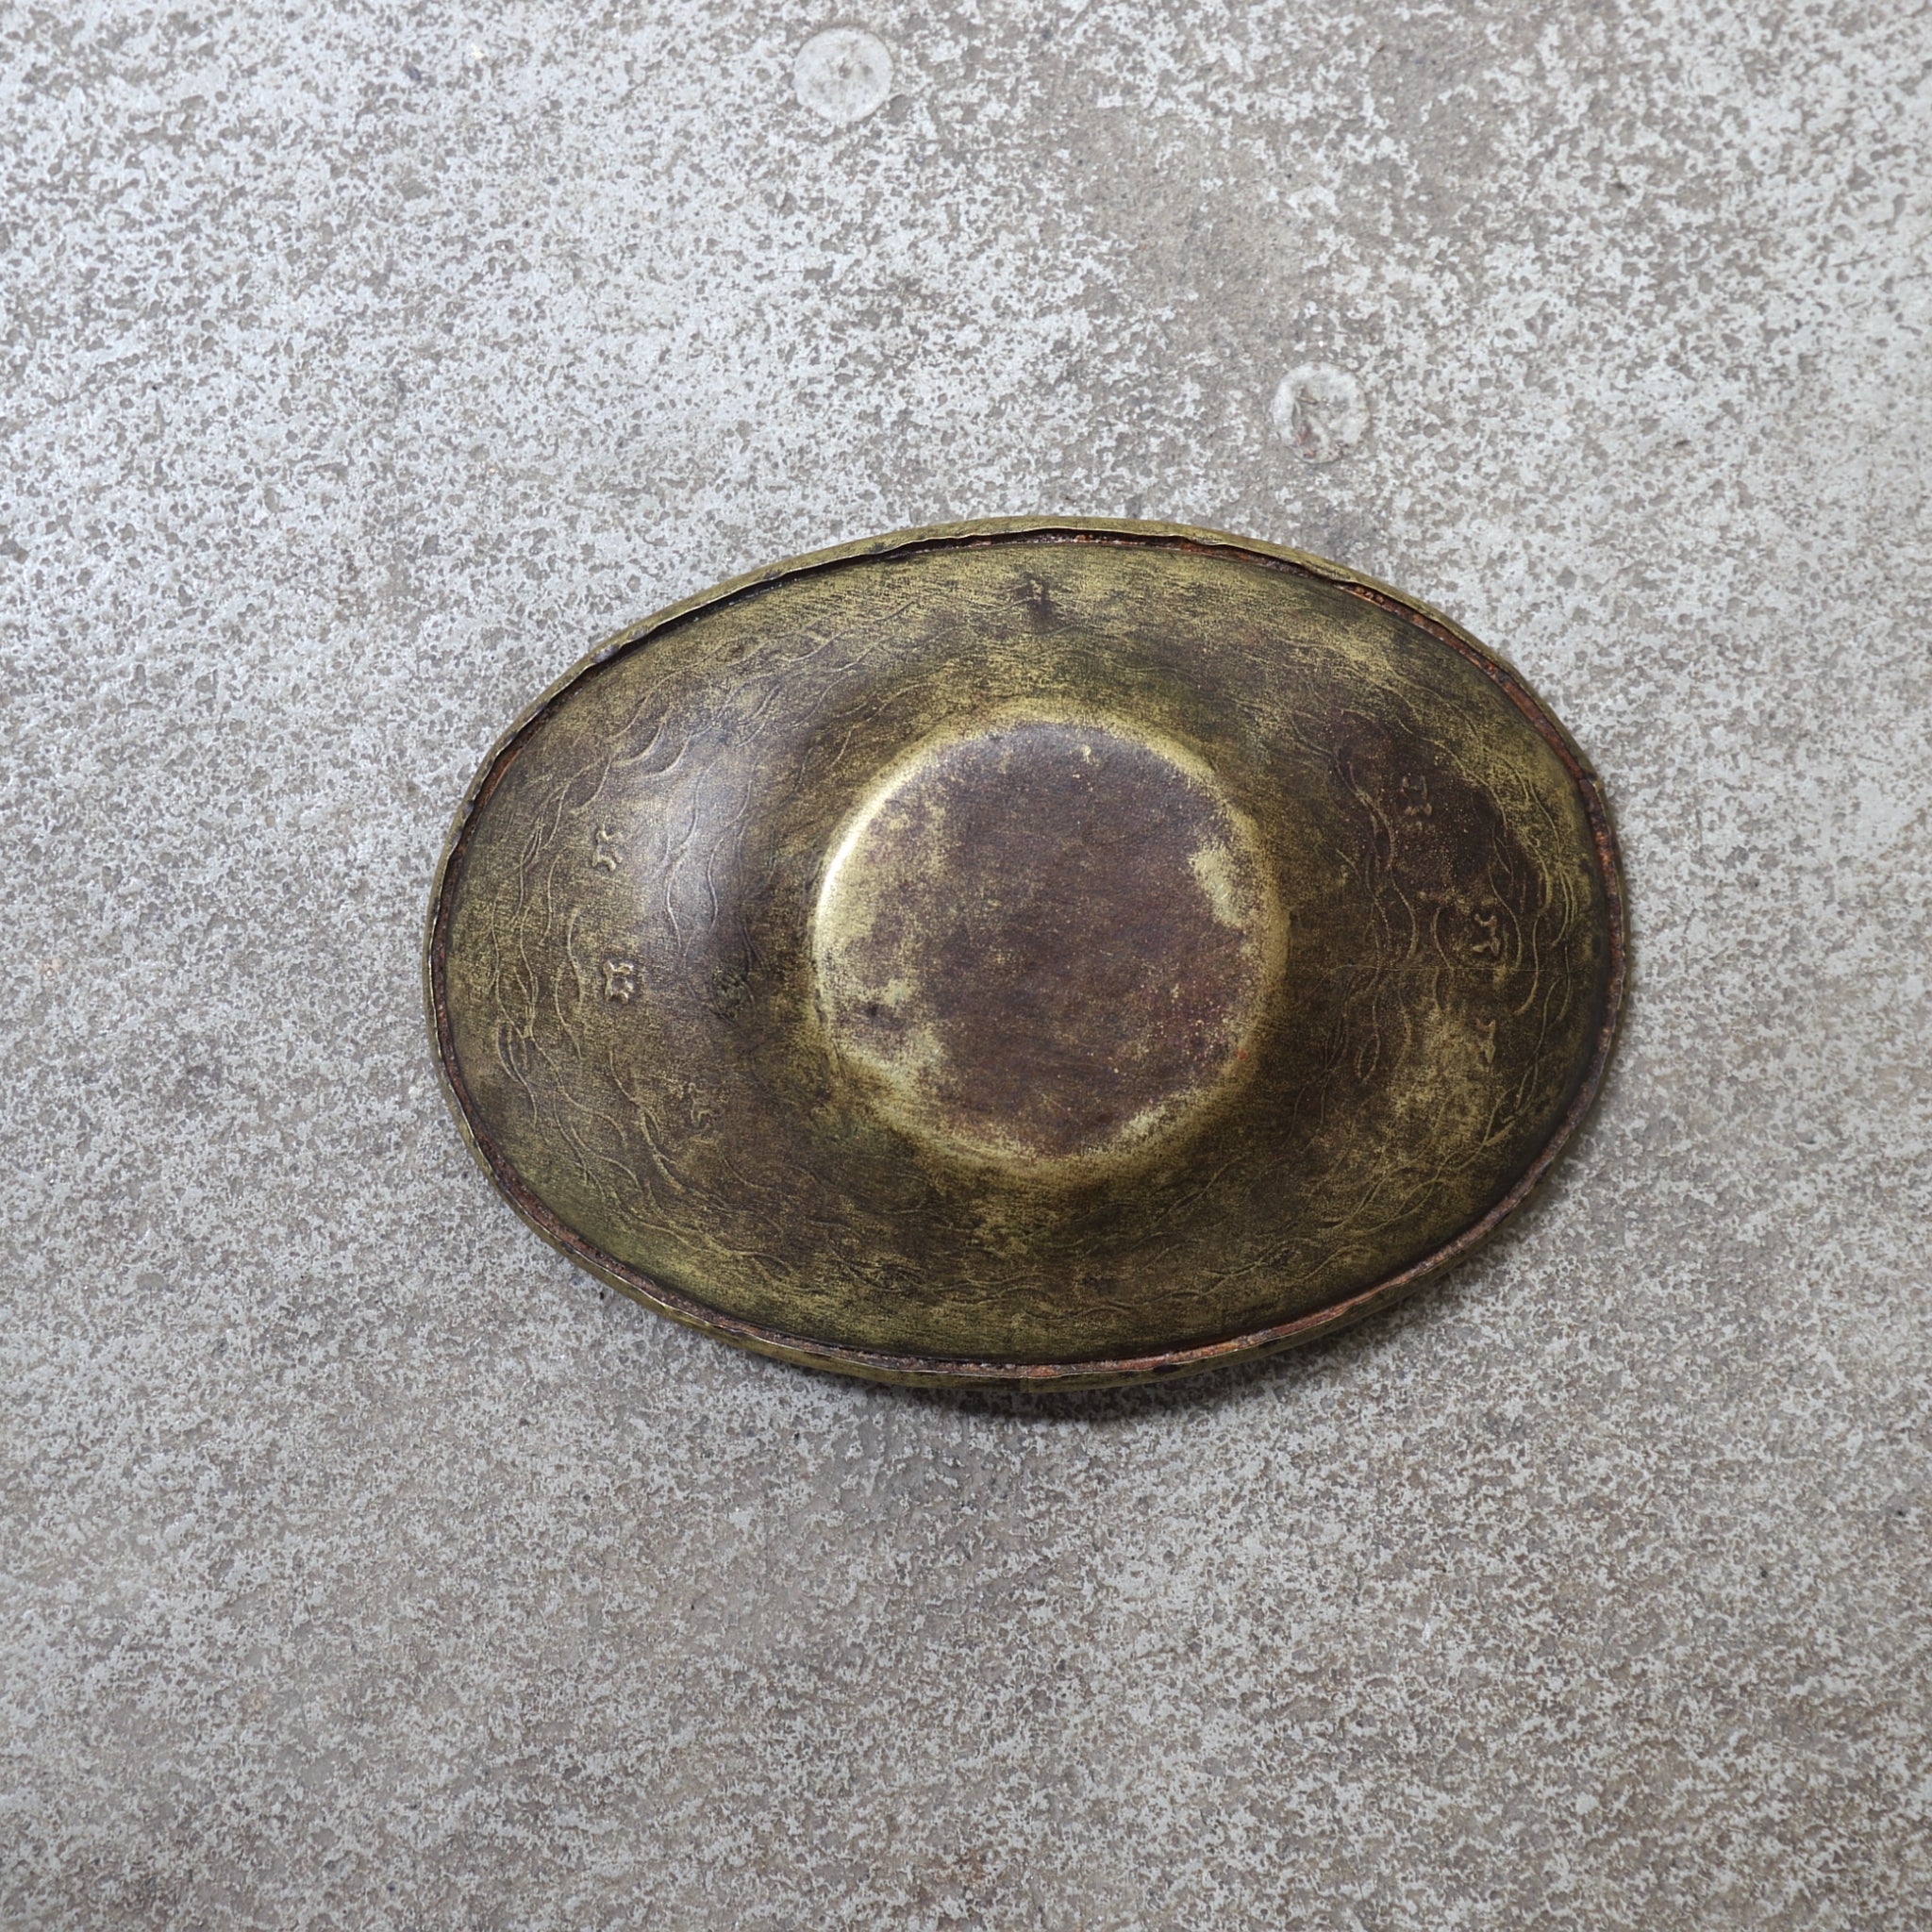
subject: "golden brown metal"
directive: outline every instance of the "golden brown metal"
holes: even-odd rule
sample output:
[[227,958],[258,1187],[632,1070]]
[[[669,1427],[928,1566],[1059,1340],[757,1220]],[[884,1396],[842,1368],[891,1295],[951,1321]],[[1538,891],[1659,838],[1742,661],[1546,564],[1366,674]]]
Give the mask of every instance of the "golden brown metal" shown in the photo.
[[1184,526],[1064,519],[1001,521],[904,533],[778,564],[679,604],[612,639],[541,698],[491,755],[466,796],[437,880],[425,970],[432,1024],[450,1099],[483,1166],[537,1231],[603,1278],[673,1318],[787,1360],[902,1382],[1080,1386],[1178,1373],[1287,1347],[1357,1319],[1472,1252],[1541,1180],[1593,1097],[1613,1039],[1624,975],[1622,891],[1612,832],[1594,774],[1520,677],[1443,616],[1330,562]]

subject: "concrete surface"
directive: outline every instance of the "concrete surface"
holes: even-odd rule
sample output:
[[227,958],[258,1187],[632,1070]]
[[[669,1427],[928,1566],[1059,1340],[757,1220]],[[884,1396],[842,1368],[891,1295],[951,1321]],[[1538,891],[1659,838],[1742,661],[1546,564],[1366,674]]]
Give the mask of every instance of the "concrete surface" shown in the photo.
[[[1923,1927],[1928,1907],[1928,1115],[1932,16],[1903,0],[1503,6],[1041,0],[825,12],[796,5],[48,5],[0,11],[4,432],[4,1522],[0,1522],[0,1921],[10,1926],[1405,1928]],[[776,555],[917,521],[1044,509],[1176,516],[1320,549],[1442,604],[1519,661],[1602,766],[1627,841],[1639,970],[1626,1045],[1592,1130],[1529,1223],[1411,1311],[1281,1365],[1180,1389],[1045,1404],[914,1398],[745,1359],[610,1299],[537,1244],[469,1163],[430,1078],[416,955],[431,865],[466,774],[512,713],[602,633],[662,602]]]

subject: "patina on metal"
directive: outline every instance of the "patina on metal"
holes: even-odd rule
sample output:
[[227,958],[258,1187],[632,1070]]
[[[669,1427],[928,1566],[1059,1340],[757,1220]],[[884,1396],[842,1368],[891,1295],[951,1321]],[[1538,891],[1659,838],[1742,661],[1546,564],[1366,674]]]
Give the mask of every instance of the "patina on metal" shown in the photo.
[[1472,1252],[1541,1179],[1595,1094],[1613,1039],[1624,977],[1623,897],[1613,836],[1596,777],[1518,675],[1436,611],[1322,559],[1184,526],[1060,519],[972,524],[906,533],[791,560],[693,597],[612,639],[541,698],[492,754],[466,796],[436,883],[425,969],[431,1021],[449,1097],[483,1166],[537,1231],[606,1280],[673,1318],[782,1358],[892,1381],[1079,1386],[1185,1372],[1291,1345],[1361,1317]]

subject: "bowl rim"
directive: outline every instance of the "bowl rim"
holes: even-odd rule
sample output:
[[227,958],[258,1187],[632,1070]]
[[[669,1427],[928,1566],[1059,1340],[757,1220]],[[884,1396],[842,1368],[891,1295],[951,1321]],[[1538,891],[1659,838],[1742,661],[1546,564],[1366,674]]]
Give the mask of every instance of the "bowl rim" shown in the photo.
[[[1478,1251],[1541,1189],[1598,1097],[1619,1033],[1629,972],[1626,898],[1618,841],[1600,778],[1573,738],[1512,664],[1441,610],[1392,587],[1317,555],[1208,528],[1169,522],[1070,516],[1032,516],[972,520],[915,527],[804,553],[735,576],[670,605],[609,635],[546,688],[496,741],[466,786],[435,869],[422,962],[424,995],[440,1086],[470,1152],[512,1207],[545,1241],[601,1281],[675,1321],[747,1350],[791,1363],[898,1385],[1054,1390],[1098,1388],[1173,1377],[1262,1357],[1329,1335],[1399,1301]],[[727,1314],[623,1262],[572,1228],[530,1191],[475,1116],[456,1057],[444,988],[451,881],[477,813],[524,743],[566,692],[587,676],[694,615],[783,580],[924,550],[985,546],[1032,541],[1108,543],[1235,557],[1327,585],[1405,618],[1453,649],[1491,679],[1552,747],[1582,798],[1605,894],[1609,955],[1603,1019],[1586,1073],[1551,1135],[1506,1192],[1484,1215],[1427,1255],[1361,1291],[1285,1322],[1199,1344],[1109,1358],[1042,1362],[897,1354],[803,1337]]]

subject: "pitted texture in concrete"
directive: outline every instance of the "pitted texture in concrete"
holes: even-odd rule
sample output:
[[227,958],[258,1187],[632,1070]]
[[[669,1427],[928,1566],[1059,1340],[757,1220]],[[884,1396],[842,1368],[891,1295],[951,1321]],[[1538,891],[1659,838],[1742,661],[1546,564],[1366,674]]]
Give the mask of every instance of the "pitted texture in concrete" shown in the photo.
[[[0,402],[0,835],[7,909],[0,1442],[0,1921],[32,1926],[1315,1928],[1913,1927],[1931,1894],[1927,1476],[1932,707],[1925,452],[1932,444],[1932,15],[1902,3],[1428,6],[1058,0],[826,13],[795,5],[142,6],[0,12],[6,385]],[[745,1359],[607,1296],[534,1241],[463,1154],[430,1074],[416,965],[429,873],[464,778],[509,717],[597,637],[662,602],[782,554],[915,522],[1058,509],[1195,520],[1326,553],[1440,604],[1516,660],[1594,756],[1621,818],[1635,908],[1636,983],[1625,1042],[1591,1129],[1529,1219],[1412,1309],[1278,1365],[1162,1391],[1035,1403],[907,1396]],[[800,61],[814,35],[843,26],[846,64]]]

